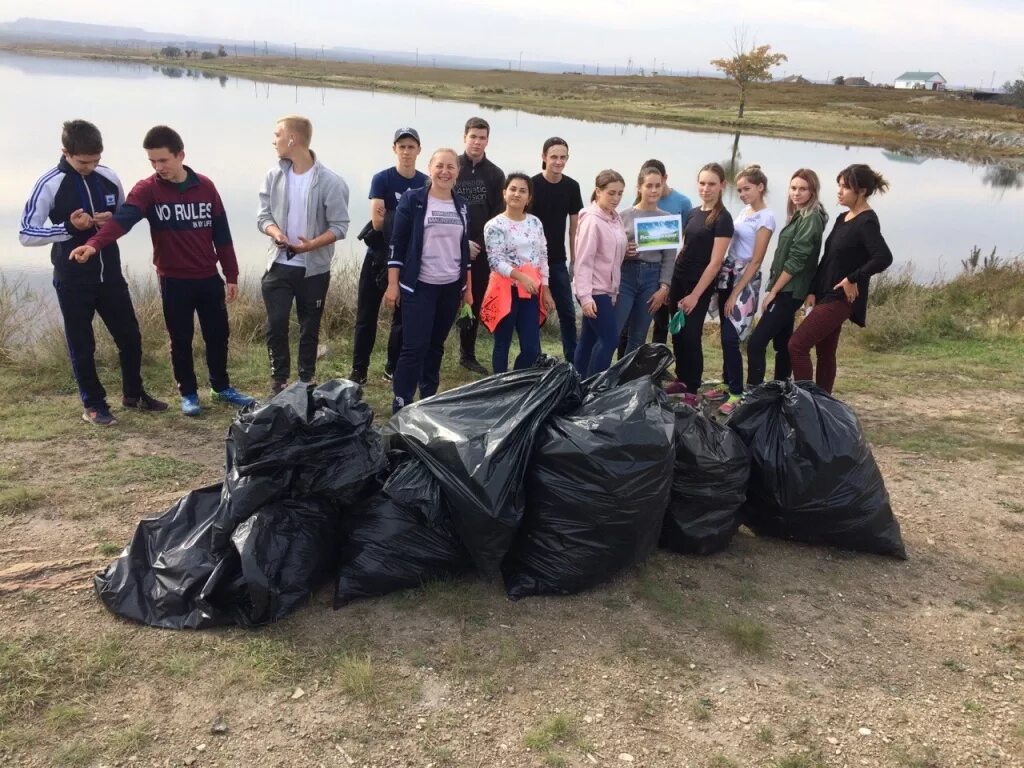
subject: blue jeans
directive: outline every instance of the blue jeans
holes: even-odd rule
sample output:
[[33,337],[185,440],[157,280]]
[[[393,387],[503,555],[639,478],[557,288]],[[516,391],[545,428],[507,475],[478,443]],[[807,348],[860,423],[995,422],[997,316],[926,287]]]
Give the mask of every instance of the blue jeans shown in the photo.
[[549,290],[556,308],[558,318],[564,358],[568,363],[574,360],[577,342],[576,317],[576,308],[566,261],[551,261],[548,266],[549,270]]
[[619,292],[615,307],[617,333],[621,335],[625,331],[628,335],[625,355],[644,344],[653,317],[648,310],[648,302],[658,289],[661,269],[661,264],[636,260],[629,260],[622,263]]
[[615,309],[610,295],[593,295],[593,299],[597,309],[597,316],[594,320],[584,316],[581,325],[581,333],[574,360],[574,364],[581,376],[585,378],[608,369],[617,345],[618,337],[615,318]]
[[418,386],[421,399],[437,393],[445,341],[453,325],[461,303],[464,280],[460,279],[444,286],[417,282],[415,292],[401,291],[401,302],[403,325],[402,347],[393,378],[393,412],[412,402]]
[[508,371],[508,359],[514,331],[519,337],[520,352],[514,364],[514,371],[530,367],[536,362],[540,352],[539,300],[537,296],[533,296],[528,299],[519,298],[517,286],[513,286],[510,312],[496,327],[493,336],[492,369],[494,373],[502,373]]

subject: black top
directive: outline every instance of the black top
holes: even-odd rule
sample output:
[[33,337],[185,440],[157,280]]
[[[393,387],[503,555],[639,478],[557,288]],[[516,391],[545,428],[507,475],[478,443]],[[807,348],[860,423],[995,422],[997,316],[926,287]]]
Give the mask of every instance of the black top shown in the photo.
[[505,177],[503,171],[485,156],[475,165],[464,152],[458,159],[460,169],[454,189],[468,204],[468,238],[484,248],[483,230],[486,223],[504,210],[502,191]]
[[[688,215],[684,227],[684,242],[676,261],[673,280],[694,284],[698,282],[711,260],[715,239],[720,237],[732,238],[734,230],[733,218],[727,209],[722,208],[710,229],[705,223],[710,212],[695,206]],[[709,288],[715,287],[713,280]]]
[[843,291],[833,288],[845,278],[858,285],[858,297],[854,302],[850,320],[861,326],[865,326],[870,276],[883,271],[893,263],[892,253],[881,234],[878,217],[874,210],[869,209],[848,220],[844,214],[837,218],[832,231],[825,242],[824,254],[817,270],[810,292],[816,297],[817,304],[846,299]]
[[560,181],[556,183],[548,182],[542,173],[532,177],[533,196],[529,211],[540,219],[544,230],[547,246],[548,261],[566,262],[566,235],[567,217],[579,214],[583,207],[580,186],[574,179],[563,175]]

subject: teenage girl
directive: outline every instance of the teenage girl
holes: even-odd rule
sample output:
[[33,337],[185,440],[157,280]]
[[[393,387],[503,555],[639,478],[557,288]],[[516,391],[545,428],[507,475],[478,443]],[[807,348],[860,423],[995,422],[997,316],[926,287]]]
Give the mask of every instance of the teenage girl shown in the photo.
[[626,250],[626,238],[621,216],[617,212],[625,187],[623,176],[614,170],[604,170],[597,175],[590,205],[580,212],[575,247],[573,290],[582,311],[581,335],[573,363],[581,375],[587,377],[607,369],[612,359],[618,338],[614,306],[619,288],[621,266]]
[[669,295],[670,309],[683,311],[686,316],[685,326],[671,338],[676,361],[676,380],[666,385],[666,393],[681,394],[685,403],[696,407],[699,403],[698,390],[703,373],[702,331],[717,278],[734,233],[733,219],[722,203],[726,175],[724,169],[717,162],[703,166],[698,175],[698,196],[701,204],[690,211],[684,227],[684,242],[675,264]]
[[849,320],[863,327],[865,323],[870,277],[887,269],[893,261],[892,253],[881,234],[878,217],[867,201],[870,195],[887,192],[889,184],[882,176],[865,164],[853,164],[837,175],[839,204],[848,209],[845,215],[840,215],[826,241],[823,256],[805,303],[814,310],[800,325],[790,339],[789,348],[795,380],[810,380],[814,374],[809,351],[815,347],[817,359],[816,384],[827,392],[832,392],[836,374],[836,352],[843,324]]
[[828,216],[819,200],[820,184],[817,174],[811,169],[797,169],[789,183],[786,224],[781,230],[770,269],[767,294],[763,298],[761,308],[762,315],[749,340],[747,352],[748,363],[747,386],[753,388],[763,383],[766,369],[766,350],[769,343],[773,344],[775,352],[774,380],[787,380],[792,372],[788,348],[788,344],[793,331],[794,315],[806,297],[818,263],[824,229]]

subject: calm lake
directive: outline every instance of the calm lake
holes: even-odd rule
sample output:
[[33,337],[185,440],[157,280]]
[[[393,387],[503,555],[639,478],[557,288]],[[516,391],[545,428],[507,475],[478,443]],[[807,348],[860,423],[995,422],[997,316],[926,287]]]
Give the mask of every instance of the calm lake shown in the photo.
[[[550,135],[560,135],[570,142],[568,173],[579,181],[587,197],[595,174],[603,168],[616,168],[631,182],[644,159],[659,157],[669,169],[670,183],[695,200],[695,173],[707,161],[728,161],[734,152],[734,135],[573,120],[400,95],[271,84],[192,73],[183,68],[157,68],[0,54],[0,98],[6,118],[0,123],[0,145],[6,146],[4,183],[0,189],[0,271],[6,276],[43,284],[50,274],[49,248],[22,248],[16,238],[21,212],[36,179],[59,160],[61,122],[80,117],[97,123],[105,137],[104,163],[118,172],[127,190],[151,171],[140,143],[146,130],[154,124],[167,123],[183,134],[188,164],[215,180],[226,205],[243,274],[256,279],[265,264],[267,238],[256,230],[257,192],[264,173],[276,160],[270,144],[276,119],[288,113],[303,113],[314,122],[313,148],[324,163],[344,177],[351,190],[349,237],[336,247],[339,259],[358,259],[364,251],[354,237],[368,218],[367,192],[372,174],[392,164],[391,139],[395,128],[411,125],[419,130],[424,146],[421,169],[432,149],[447,145],[461,151],[462,127],[468,116],[483,115],[492,125],[488,156],[506,171],[538,172],[541,143]],[[840,169],[853,162],[869,163],[891,180],[891,192],[874,203],[898,266],[910,265],[919,281],[956,274],[973,245],[1009,258],[1024,253],[1024,173],[948,160],[903,156],[881,149],[744,136],[737,143],[739,165],[759,163],[770,179],[769,205],[781,220],[785,212],[786,188],[791,172],[802,165],[814,168],[823,179],[825,205],[833,219],[838,212],[832,180]],[[122,258],[129,271],[138,278],[152,273],[148,228],[143,222],[122,241]],[[743,206],[732,196],[726,205],[734,214]]]

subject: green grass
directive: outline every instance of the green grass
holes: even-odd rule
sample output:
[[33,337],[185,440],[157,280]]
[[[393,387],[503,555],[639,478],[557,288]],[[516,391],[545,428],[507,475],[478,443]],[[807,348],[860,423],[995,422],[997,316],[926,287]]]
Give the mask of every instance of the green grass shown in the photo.
[[735,619],[723,622],[719,628],[720,632],[727,638],[738,651],[749,654],[759,656],[765,655],[770,645],[770,638],[768,629],[762,623],[748,619]]
[[88,486],[102,488],[130,485],[162,486],[171,483],[180,483],[194,479],[206,470],[204,466],[196,462],[184,460],[171,456],[147,455],[104,461],[88,474],[84,482]]
[[775,768],[827,768],[827,764],[819,754],[815,753],[806,754],[802,753],[792,753],[774,762]]
[[381,687],[383,683],[381,671],[369,654],[361,655],[354,655],[345,653],[335,660],[333,670],[341,691],[355,700],[371,703],[377,701],[381,695]]
[[761,744],[770,745],[775,743],[775,735],[773,730],[767,726],[761,726],[755,734],[757,739]]
[[45,493],[39,489],[23,486],[0,488],[0,517],[7,516],[14,516],[28,511],[40,505],[45,498]]
[[707,698],[700,698],[690,706],[690,715],[693,720],[700,722],[704,722],[710,720],[714,706],[712,701]]
[[145,750],[153,741],[152,727],[147,721],[116,730],[106,738],[106,752],[116,757],[124,758],[139,754]]
[[573,719],[564,714],[557,714],[547,718],[526,733],[523,738],[523,742],[526,747],[542,753],[550,751],[554,746],[574,747],[582,751],[587,751],[592,748],[581,736],[578,726]]
[[984,597],[990,602],[999,604],[1014,603],[1024,604],[1024,574],[993,574],[988,577]]
[[81,739],[77,739],[70,742],[63,744],[57,748],[52,757],[54,765],[64,768],[76,768],[83,766],[91,765],[101,751],[100,745]]

